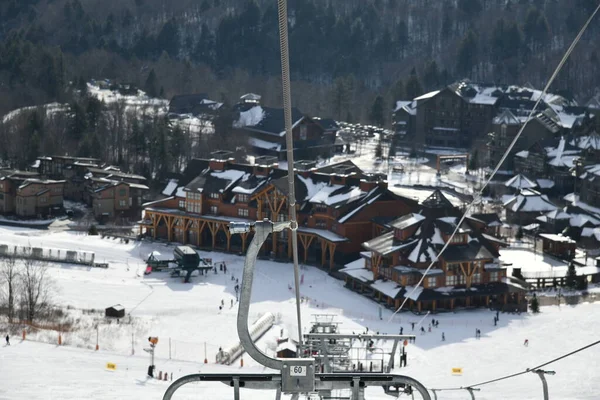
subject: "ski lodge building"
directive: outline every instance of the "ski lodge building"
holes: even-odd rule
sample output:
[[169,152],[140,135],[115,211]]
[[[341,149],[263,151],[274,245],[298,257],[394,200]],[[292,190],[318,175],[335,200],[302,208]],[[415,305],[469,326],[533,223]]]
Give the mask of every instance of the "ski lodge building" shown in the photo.
[[[341,272],[345,274],[348,287],[396,309],[408,298],[405,308],[415,311],[453,310],[458,307],[499,306],[522,303],[524,291],[508,282],[505,269],[499,262],[499,248],[508,244],[487,233],[487,226],[482,219],[466,218],[449,245],[429,271],[425,271],[448,241],[463,214],[439,191],[435,191],[429,198],[422,202],[420,210],[403,216],[391,222],[386,233],[363,243],[365,251],[360,259],[347,265]],[[425,274],[423,284],[413,292],[414,287]]]

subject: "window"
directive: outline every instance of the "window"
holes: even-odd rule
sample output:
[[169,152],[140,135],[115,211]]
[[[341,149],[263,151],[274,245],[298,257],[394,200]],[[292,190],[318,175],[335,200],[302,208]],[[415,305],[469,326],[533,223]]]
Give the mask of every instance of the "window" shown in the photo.
[[481,283],[481,274],[479,273],[474,273],[472,277],[472,284],[477,284]]
[[213,199],[219,199],[220,197],[219,193],[218,193],[212,192],[214,193],[210,193],[210,198]]
[[133,204],[133,198],[131,197],[129,197],[129,206],[131,207]]
[[179,205],[178,205],[180,209],[184,209],[186,208],[186,204],[185,200],[179,200]]
[[244,217],[248,217],[249,215],[249,210],[244,208],[240,208],[239,210],[238,208],[238,216]]
[[300,140],[306,140],[307,138],[307,126],[305,125],[301,125],[300,128]]
[[318,212],[326,212],[327,210],[327,206],[324,204],[316,204],[315,207],[315,211]]
[[464,241],[464,235],[458,234],[452,238],[451,243],[463,243]]
[[4,198],[4,194],[2,193],[0,193],[0,200],[3,200]]
[[236,196],[236,200],[239,202],[247,203],[249,200],[249,196],[246,194],[237,194]]
[[457,276],[451,275],[447,276],[446,277],[446,286],[455,286],[457,283]]
[[455,273],[455,274],[460,272],[460,264],[458,263],[447,263],[446,266],[446,270],[449,272]]
[[119,206],[121,207],[125,207],[127,203],[126,200],[119,200]]
[[391,280],[392,278],[392,268],[384,267],[383,267],[379,269],[379,274],[385,278]]
[[321,219],[317,219],[316,222],[316,226],[319,228],[325,228],[327,227],[327,223],[326,220]]
[[489,274],[490,278],[490,282],[493,282],[498,281],[498,272],[490,272]]
[[210,209],[210,213],[214,215],[218,214],[218,207],[216,206],[211,206]]
[[464,285],[466,283],[466,279],[464,275],[460,274],[462,275],[458,275],[458,284]]
[[126,189],[124,188],[122,189],[120,189],[119,192],[119,196],[126,196]]
[[46,197],[42,197],[41,199],[40,197],[40,201],[41,203],[45,203],[47,202],[47,198]]
[[201,193],[195,193],[187,192],[187,199],[192,200],[201,200]]
[[200,214],[201,212],[201,203],[197,202],[187,202],[186,205],[186,211],[193,213]]
[[431,288],[436,286],[437,284],[437,279],[434,277],[429,277],[427,283],[428,287]]

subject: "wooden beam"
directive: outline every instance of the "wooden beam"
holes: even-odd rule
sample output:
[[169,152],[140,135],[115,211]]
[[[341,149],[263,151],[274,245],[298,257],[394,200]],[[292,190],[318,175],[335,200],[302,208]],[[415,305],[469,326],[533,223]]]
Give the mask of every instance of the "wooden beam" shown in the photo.
[[167,226],[168,232],[168,242],[172,242],[172,234],[174,222],[174,218],[171,216],[163,216],[163,217],[165,220]]
[[327,248],[327,244],[325,240],[321,238],[320,237],[321,243],[321,266],[323,267],[325,266],[326,252]]
[[227,251],[229,252],[231,248],[231,234],[228,229],[226,229],[224,230],[227,238]]
[[247,232],[243,232],[245,233],[241,233],[242,243],[242,252],[245,252],[246,246],[246,242],[248,234]]
[[331,243],[329,244],[330,266],[330,270],[334,269],[333,268],[334,262],[334,257],[335,253],[336,243]]

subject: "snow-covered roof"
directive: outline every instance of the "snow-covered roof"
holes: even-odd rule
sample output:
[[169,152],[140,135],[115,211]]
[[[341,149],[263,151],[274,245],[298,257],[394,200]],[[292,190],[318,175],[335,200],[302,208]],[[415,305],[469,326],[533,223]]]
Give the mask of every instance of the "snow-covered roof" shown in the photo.
[[184,186],[180,186],[179,188],[178,186],[175,196],[177,197],[184,198],[186,197],[185,188]]
[[234,126],[237,127],[255,126],[261,122],[265,116],[265,113],[263,109],[260,105],[258,105],[251,108],[246,111],[240,112],[240,116],[238,120],[234,122]]
[[537,187],[537,184],[533,181],[529,179],[521,174],[519,174],[506,181],[504,186],[509,187],[516,189],[522,189],[533,188]]
[[437,91],[432,91],[415,98],[413,99],[416,101],[423,100],[431,98],[435,96],[442,91],[438,90],[435,90]]
[[317,229],[305,227],[298,227],[298,232],[305,233],[314,234],[328,241],[333,242],[344,242],[348,241],[348,239],[337,234],[333,232],[323,229]]
[[569,237],[558,234],[542,233],[539,236],[546,239],[556,242],[572,243],[576,243],[577,242]]
[[365,194],[359,187],[350,187],[342,185],[328,185],[321,188],[314,196],[310,198],[309,202],[315,204],[324,204],[329,206],[344,202],[345,203],[351,202],[357,200]]
[[514,155],[517,157],[524,158],[528,158],[529,154],[529,151],[525,150],[518,152]]
[[163,189],[162,194],[166,196],[171,196],[173,193],[177,188],[178,180],[176,179],[170,179],[166,187]]
[[414,101],[397,101],[396,104],[396,108],[395,106],[394,112],[399,112],[397,111],[403,110],[410,114],[411,115],[416,115],[417,110],[416,107],[416,102]]
[[493,119],[493,124],[498,125],[521,125],[522,121],[521,121],[509,110],[505,110]]
[[394,299],[403,288],[396,283],[397,282],[389,281],[377,280],[370,285],[371,288],[393,299]]
[[555,182],[553,180],[549,179],[537,179],[536,181],[539,188],[542,189],[549,189],[554,187],[555,186]]
[[251,146],[262,149],[269,150],[281,151],[282,146],[278,143],[271,142],[260,139],[254,138],[250,138],[249,137],[248,142]]
[[514,212],[546,212],[556,210],[558,207],[549,200],[547,196],[531,189],[523,189],[517,194],[504,203],[504,206]]
[[571,141],[571,144],[585,150],[589,149],[596,150],[600,150],[600,135],[594,132],[590,135],[580,137]]

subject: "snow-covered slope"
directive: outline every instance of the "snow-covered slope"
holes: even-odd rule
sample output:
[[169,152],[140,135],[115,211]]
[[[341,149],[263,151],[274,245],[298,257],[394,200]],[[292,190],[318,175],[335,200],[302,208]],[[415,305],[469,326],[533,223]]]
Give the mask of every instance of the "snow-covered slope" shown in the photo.
[[[95,251],[98,262],[109,262],[108,270],[59,265],[51,265],[51,274],[60,290],[55,299],[59,304],[82,308],[102,309],[120,302],[137,322],[133,326],[124,322],[100,330],[100,351],[95,352],[95,330],[63,334],[64,346],[56,347],[56,336],[51,334],[38,338],[51,344],[22,342],[15,336],[11,347],[0,347],[0,399],[158,399],[162,397],[167,384],[145,379],[148,357],[143,351],[148,336],[158,336],[156,369],[173,372],[175,379],[185,373],[220,371],[238,372],[263,371],[246,356],[243,371],[238,364],[228,367],[214,366],[214,359],[219,346],[225,347],[236,340],[236,307],[229,307],[235,298],[235,278],[241,277],[243,257],[213,252],[201,255],[227,264],[227,272],[196,277],[190,285],[165,273],[142,274],[146,264],[141,260],[154,249],[167,255],[173,248],[162,244],[132,242],[125,244],[118,241],[63,232],[0,227],[2,242]],[[543,307],[540,315],[500,315],[499,326],[494,326],[492,312],[485,310],[434,315],[441,323],[432,332],[417,336],[417,342],[408,346],[408,367],[395,371],[418,378],[429,388],[465,386],[537,365],[597,339],[595,326],[600,304],[583,304],[577,306]],[[309,300],[302,303],[304,330],[308,327],[312,314],[335,313],[339,315],[342,330],[348,332],[365,330],[395,333],[402,327],[405,333],[411,333],[411,322],[418,322],[422,317],[407,313],[396,316],[390,324],[391,311],[383,310],[383,321],[378,318],[378,304],[343,287],[343,283],[312,267],[301,269],[305,279],[300,291]],[[268,310],[276,315],[280,326],[295,327],[295,305],[287,284],[292,284],[292,269],[289,264],[259,261],[250,311],[252,319]],[[558,373],[548,379],[552,399],[596,399],[599,346],[549,366]],[[537,399],[541,397],[541,386],[538,378],[531,373],[512,380],[485,386],[476,399]],[[220,384],[194,384],[177,399],[195,398],[231,399],[233,395],[230,389]],[[258,344],[272,355],[274,340],[280,329],[273,329]],[[252,400],[271,398],[271,393],[244,392],[243,398]],[[388,399],[380,388],[371,388],[367,393],[367,399]],[[464,392],[446,392],[443,399],[462,399],[469,395]],[[117,372],[105,371],[106,362],[117,363]],[[463,367],[463,376],[452,376],[451,367]],[[474,340],[475,329],[482,329],[482,340]],[[205,342],[207,346],[208,365],[203,364]],[[135,356],[130,355],[133,332]],[[217,309],[222,300],[226,303],[223,312]],[[529,339],[529,347],[523,347],[523,339]],[[440,341],[443,331],[447,341]]]

